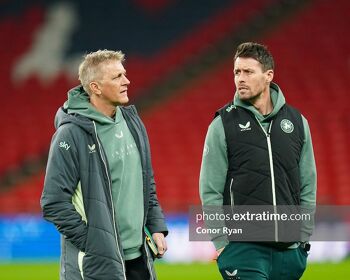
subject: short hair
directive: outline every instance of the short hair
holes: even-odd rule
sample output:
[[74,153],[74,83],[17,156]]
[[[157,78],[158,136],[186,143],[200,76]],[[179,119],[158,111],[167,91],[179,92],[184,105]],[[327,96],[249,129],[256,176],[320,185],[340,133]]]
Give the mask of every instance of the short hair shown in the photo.
[[113,51],[104,49],[106,50],[99,50],[85,55],[83,60],[79,66],[79,79],[85,91],[90,95],[89,83],[96,79],[98,72],[100,64],[106,61],[115,60],[122,62],[125,60],[125,55],[120,51]]
[[234,62],[238,57],[251,58],[252,58],[256,60],[262,64],[262,68],[263,72],[264,72],[268,70],[274,70],[274,62],[273,58],[271,54],[268,50],[266,46],[257,43],[251,42],[247,42],[240,44],[237,48],[234,58]]

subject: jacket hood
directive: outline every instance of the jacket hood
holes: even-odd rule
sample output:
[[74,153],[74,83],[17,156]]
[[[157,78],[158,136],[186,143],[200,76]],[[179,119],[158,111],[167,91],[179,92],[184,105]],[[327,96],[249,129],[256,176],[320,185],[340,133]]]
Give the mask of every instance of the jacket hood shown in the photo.
[[94,130],[94,127],[91,121],[88,119],[75,114],[68,114],[67,109],[66,110],[63,106],[58,109],[55,116],[54,125],[57,130],[61,125],[68,123],[74,123],[88,132],[92,134]]
[[122,111],[128,111],[132,114],[137,114],[136,108],[132,105],[128,106],[123,106],[117,107],[115,121],[111,118],[104,115],[96,110],[91,104],[89,100],[89,95],[85,91],[81,85],[73,88],[67,92],[68,97],[66,101],[63,106],[59,108],[56,114],[54,123],[56,130],[60,126],[66,123],[73,123],[79,126],[84,129],[90,133],[94,133],[94,126],[92,120],[97,122],[103,125],[110,125],[118,122],[122,120]]
[[88,94],[84,90],[82,85],[79,85],[69,90],[67,94],[67,99],[65,103],[64,104],[64,108],[69,110],[67,111],[69,111],[73,109],[79,110],[86,110],[88,109],[89,99],[90,99]]
[[115,119],[105,115],[97,110],[90,102],[90,98],[81,85],[68,91],[68,100],[64,103],[64,107],[69,114],[79,114],[99,123],[101,125],[109,125],[120,122],[122,118],[120,110],[116,106],[116,114]]
[[70,112],[70,107],[75,108],[82,108],[83,110],[83,105],[79,106],[79,104],[84,104],[85,102],[89,104],[89,98],[88,94],[84,91],[82,86],[78,86],[68,91],[68,98],[62,107],[59,108],[56,114],[54,123],[56,130],[62,125],[68,123],[73,123],[79,126],[88,132],[92,133],[94,129],[93,124],[87,118],[83,117],[78,114],[74,114],[74,112]]
[[269,115],[264,117],[253,105],[247,102],[243,101],[239,99],[239,95],[236,93],[234,97],[234,105],[237,106],[244,108],[250,111],[257,117],[259,121],[264,121],[269,119],[276,115],[283,106],[284,106],[285,102],[285,98],[282,92],[277,84],[271,82],[270,87],[270,92],[271,98],[273,105],[273,110]]

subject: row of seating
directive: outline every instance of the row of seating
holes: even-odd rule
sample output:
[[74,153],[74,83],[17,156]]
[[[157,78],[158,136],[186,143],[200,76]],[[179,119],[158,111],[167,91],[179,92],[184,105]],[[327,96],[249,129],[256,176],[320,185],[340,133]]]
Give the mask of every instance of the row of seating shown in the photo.
[[[293,18],[276,27],[261,41],[268,45],[274,56],[276,63],[275,80],[281,87],[289,103],[297,108],[308,118],[311,129],[318,171],[318,201],[325,204],[350,204],[349,176],[350,159],[347,147],[349,136],[350,120],[348,116],[349,102],[345,84],[349,75],[348,52],[350,42],[346,34],[346,12],[350,8],[347,0],[338,0],[336,5],[328,1],[316,0]],[[183,86],[174,97],[141,114],[148,130],[151,144],[152,156],[159,197],[166,212],[187,212],[188,206],[199,203],[198,180],[204,140],[207,128],[213,117],[215,111],[233,98],[234,88],[231,56],[189,83]],[[53,130],[53,117],[57,108],[66,98],[65,92],[73,83],[62,75],[46,87],[35,77],[26,80],[23,84],[16,87],[12,85],[7,86],[11,94],[4,109],[2,129],[7,133],[0,141],[4,157],[0,161],[0,172],[12,164],[17,164],[27,156],[34,156],[47,150]],[[215,45],[215,41],[220,39],[239,27],[242,21],[247,20],[256,13],[256,8],[248,17],[244,12],[249,5],[262,5],[269,2],[252,0],[243,2],[237,9],[223,11],[214,23],[209,22],[184,39],[174,43],[175,47],[164,50],[154,61],[153,69],[160,69],[157,75],[149,71],[149,61],[144,62],[144,67],[129,74],[137,93],[141,86],[147,87],[152,85],[167,74],[188,61],[193,53],[199,53]],[[43,172],[31,178],[2,195],[0,202],[0,212],[39,211],[38,201],[42,187]],[[132,69],[142,61],[130,58],[127,65]],[[23,25],[30,30],[34,30],[38,25],[39,21]],[[229,16],[238,20],[229,23]],[[204,36],[207,30],[211,30],[210,35]],[[0,22],[0,30],[6,29]],[[198,41],[206,46],[198,45]],[[221,29],[227,31],[216,32]]]
[[[318,202],[324,204],[350,204],[350,192],[349,188],[350,178],[350,158],[348,150],[349,136],[349,98],[346,85],[349,75],[349,55],[350,39],[346,35],[347,18],[346,13],[350,8],[348,0],[339,0],[335,6],[331,1],[315,1],[292,20],[286,21],[262,40],[270,49],[276,61],[275,81],[280,85],[289,104],[298,108],[308,119],[311,129],[318,173]],[[202,76],[186,88],[179,91],[177,97],[145,114],[145,121],[150,133],[154,165],[160,199],[165,201],[168,211],[186,211],[188,205],[199,203],[198,188],[198,178],[205,131],[215,111],[233,98],[232,58],[228,58],[226,62]]]
[[[2,118],[1,129],[6,137],[0,137],[0,145],[2,149],[2,156],[0,162],[0,177],[11,171],[18,169],[23,163],[32,160],[36,160],[47,153],[51,137],[54,131],[53,119],[57,109],[66,100],[66,91],[76,84],[63,72],[57,75],[52,81],[44,82],[35,74],[19,82],[14,73],[14,66],[31,47],[37,34],[47,17],[45,7],[38,4],[28,9],[24,9],[0,20],[0,30],[3,38],[7,38],[8,44],[0,44],[0,53],[1,62],[0,69],[3,74],[0,78],[4,87],[3,92],[6,96],[6,106],[3,106],[1,114]],[[224,37],[226,33],[239,24],[241,20],[248,18],[261,7],[270,1],[261,4],[255,0],[239,5],[236,11],[236,2],[229,5],[229,8],[219,14],[198,24],[191,30],[187,30],[185,37],[180,37],[162,51],[151,57],[146,58],[134,56],[127,57],[126,66],[128,70],[128,75],[132,82],[130,99],[136,98],[141,90],[157,83],[163,77],[190,60],[195,53],[203,52],[217,41]],[[12,212],[29,210],[38,211],[38,196],[42,187],[42,173],[21,183],[22,186],[14,186],[8,191],[4,190],[2,197],[3,207],[0,212]],[[245,8],[251,8],[249,13],[241,13]],[[237,20],[231,21],[232,16]]]
[[[0,20],[0,30],[2,35],[10,40],[13,48],[9,48],[6,44],[0,45],[1,72],[5,72],[3,85],[4,89],[3,94],[8,93],[6,97],[7,102],[1,113],[7,137],[0,140],[3,153],[0,159],[0,176],[11,170],[15,169],[25,161],[35,159],[48,151],[51,136],[54,131],[53,120],[57,107],[64,103],[66,96],[65,92],[75,84],[63,71],[52,81],[46,84],[36,76],[32,76],[17,84],[17,77],[13,76],[13,66],[30,47],[32,41],[45,20],[45,11],[44,7],[35,6],[18,14],[14,17],[10,17]],[[127,57],[126,65],[129,77],[132,81],[130,98],[135,98],[146,89],[158,83],[163,77],[180,68],[195,56],[204,53],[208,48],[212,48],[218,41],[238,29],[241,23],[255,16],[259,10],[268,6],[271,1],[264,1],[253,0],[244,2],[234,1],[226,9],[222,9],[220,13],[203,19],[199,22],[181,38],[177,38],[171,45],[166,47],[155,55],[146,58],[135,56]],[[38,211],[38,204],[39,194],[42,187],[42,173],[23,182],[1,197],[3,207],[0,212],[27,211],[33,205],[32,211]],[[186,189],[187,185],[194,185],[193,174],[197,174],[199,161],[184,169],[179,187]],[[183,204],[175,194],[173,202],[169,204],[168,209],[184,209]],[[186,158],[171,156],[176,166],[180,166]],[[192,190],[188,196],[196,198],[196,191]],[[174,189],[169,185],[169,194],[172,198]],[[196,137],[196,141],[202,141],[202,137]],[[162,170],[156,173],[162,177]],[[177,175],[173,175],[175,183]],[[175,150],[169,146],[169,151]]]
[[[6,44],[0,44],[1,72],[6,74],[0,77],[6,94],[6,106],[1,114],[3,121],[0,128],[8,135],[0,140],[0,144],[5,152],[0,162],[0,177],[10,170],[18,168],[24,161],[32,158],[36,155],[41,155],[47,151],[53,131],[53,119],[58,107],[62,105],[66,97],[67,90],[76,85],[77,79],[71,79],[63,70],[51,81],[44,82],[34,74],[23,81],[18,82],[18,77],[15,76],[14,66],[31,47],[36,34],[44,23],[47,17],[45,7],[36,4],[31,8],[0,20],[0,31],[4,38],[8,38],[11,48]],[[242,21],[253,15],[261,7],[268,4],[270,0],[266,1],[262,4],[258,0],[253,0],[242,4],[234,2],[223,12],[218,15],[212,15],[207,20],[203,19],[201,24],[195,25],[192,30],[188,30],[184,37],[177,38],[170,46],[150,57],[127,56],[126,67],[128,71],[128,76],[132,83],[130,87],[130,97],[133,101],[148,88],[153,85],[158,83],[162,78],[189,61],[194,54],[203,52],[222,38]],[[242,13],[246,8],[250,13]],[[17,134],[20,129],[20,136]],[[236,20],[232,21],[233,16]]]
[[350,159],[347,147],[349,140],[349,98],[346,85],[349,75],[349,54],[350,40],[348,36],[344,36],[347,31],[346,27],[348,21],[346,12],[350,7],[349,1],[339,0],[335,5],[329,1],[316,1],[314,5],[311,5],[298,15],[293,22],[286,22],[282,28],[274,31],[269,37],[264,39],[265,43],[270,46],[276,60],[276,76],[284,90],[288,101],[300,109],[303,114],[308,118],[311,128],[318,171],[318,192],[319,202],[330,204],[350,204],[350,191],[348,187],[350,182],[350,174],[346,171],[350,166]]

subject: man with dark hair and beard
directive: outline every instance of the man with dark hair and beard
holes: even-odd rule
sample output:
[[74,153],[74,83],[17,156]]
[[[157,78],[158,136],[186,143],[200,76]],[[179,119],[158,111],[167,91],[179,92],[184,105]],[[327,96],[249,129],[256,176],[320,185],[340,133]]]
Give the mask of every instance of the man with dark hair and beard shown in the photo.
[[[232,207],[240,205],[270,205],[274,207],[281,205],[314,206],[316,202],[316,169],[310,132],[307,120],[301,113],[286,103],[284,96],[278,85],[272,82],[274,75],[274,62],[272,56],[264,45],[248,42],[239,45],[234,58],[234,78],[236,89],[234,100],[218,111],[207,132],[200,174],[200,194],[203,207],[228,205]],[[272,280],[289,279],[300,279],[306,267],[307,252],[310,248],[309,244],[303,240],[292,242],[278,242],[277,238],[271,242],[243,242],[231,241],[224,235],[212,240],[218,253],[218,266],[223,279],[268,279]]]

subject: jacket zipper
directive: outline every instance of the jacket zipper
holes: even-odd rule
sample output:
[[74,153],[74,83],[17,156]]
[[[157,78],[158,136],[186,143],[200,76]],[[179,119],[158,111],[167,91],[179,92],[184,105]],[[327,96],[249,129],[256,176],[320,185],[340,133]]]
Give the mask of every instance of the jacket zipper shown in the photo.
[[105,168],[106,174],[108,178],[108,184],[109,188],[110,196],[112,207],[112,211],[113,227],[115,235],[117,248],[118,253],[121,260],[121,262],[123,270],[124,279],[126,280],[126,276],[124,262],[121,253],[120,248],[118,242],[116,227],[115,217],[114,210],[114,205],[112,197],[111,182],[111,180],[109,176],[109,173],[106,162],[105,162],[101,148],[101,145],[99,140],[97,136],[96,126],[94,120],[93,122],[94,126],[94,130],[96,135],[97,142],[99,146],[99,150],[101,158],[103,162]]
[[83,261],[85,254],[85,252],[79,251],[78,256],[78,265],[82,279],[84,280],[83,265]]
[[233,178],[231,178],[230,187],[230,195],[231,209],[234,205],[234,198],[232,190]]
[[[268,132],[266,132],[257,118],[256,118],[258,123],[260,126],[266,137],[267,141],[268,150],[271,179],[272,197],[273,202],[274,214],[277,214],[276,192],[275,185],[275,179],[274,172],[273,161],[272,152],[271,139],[270,137],[273,120],[272,119],[268,129]],[[274,221],[275,227],[275,242],[278,242],[278,225],[277,220]]]

